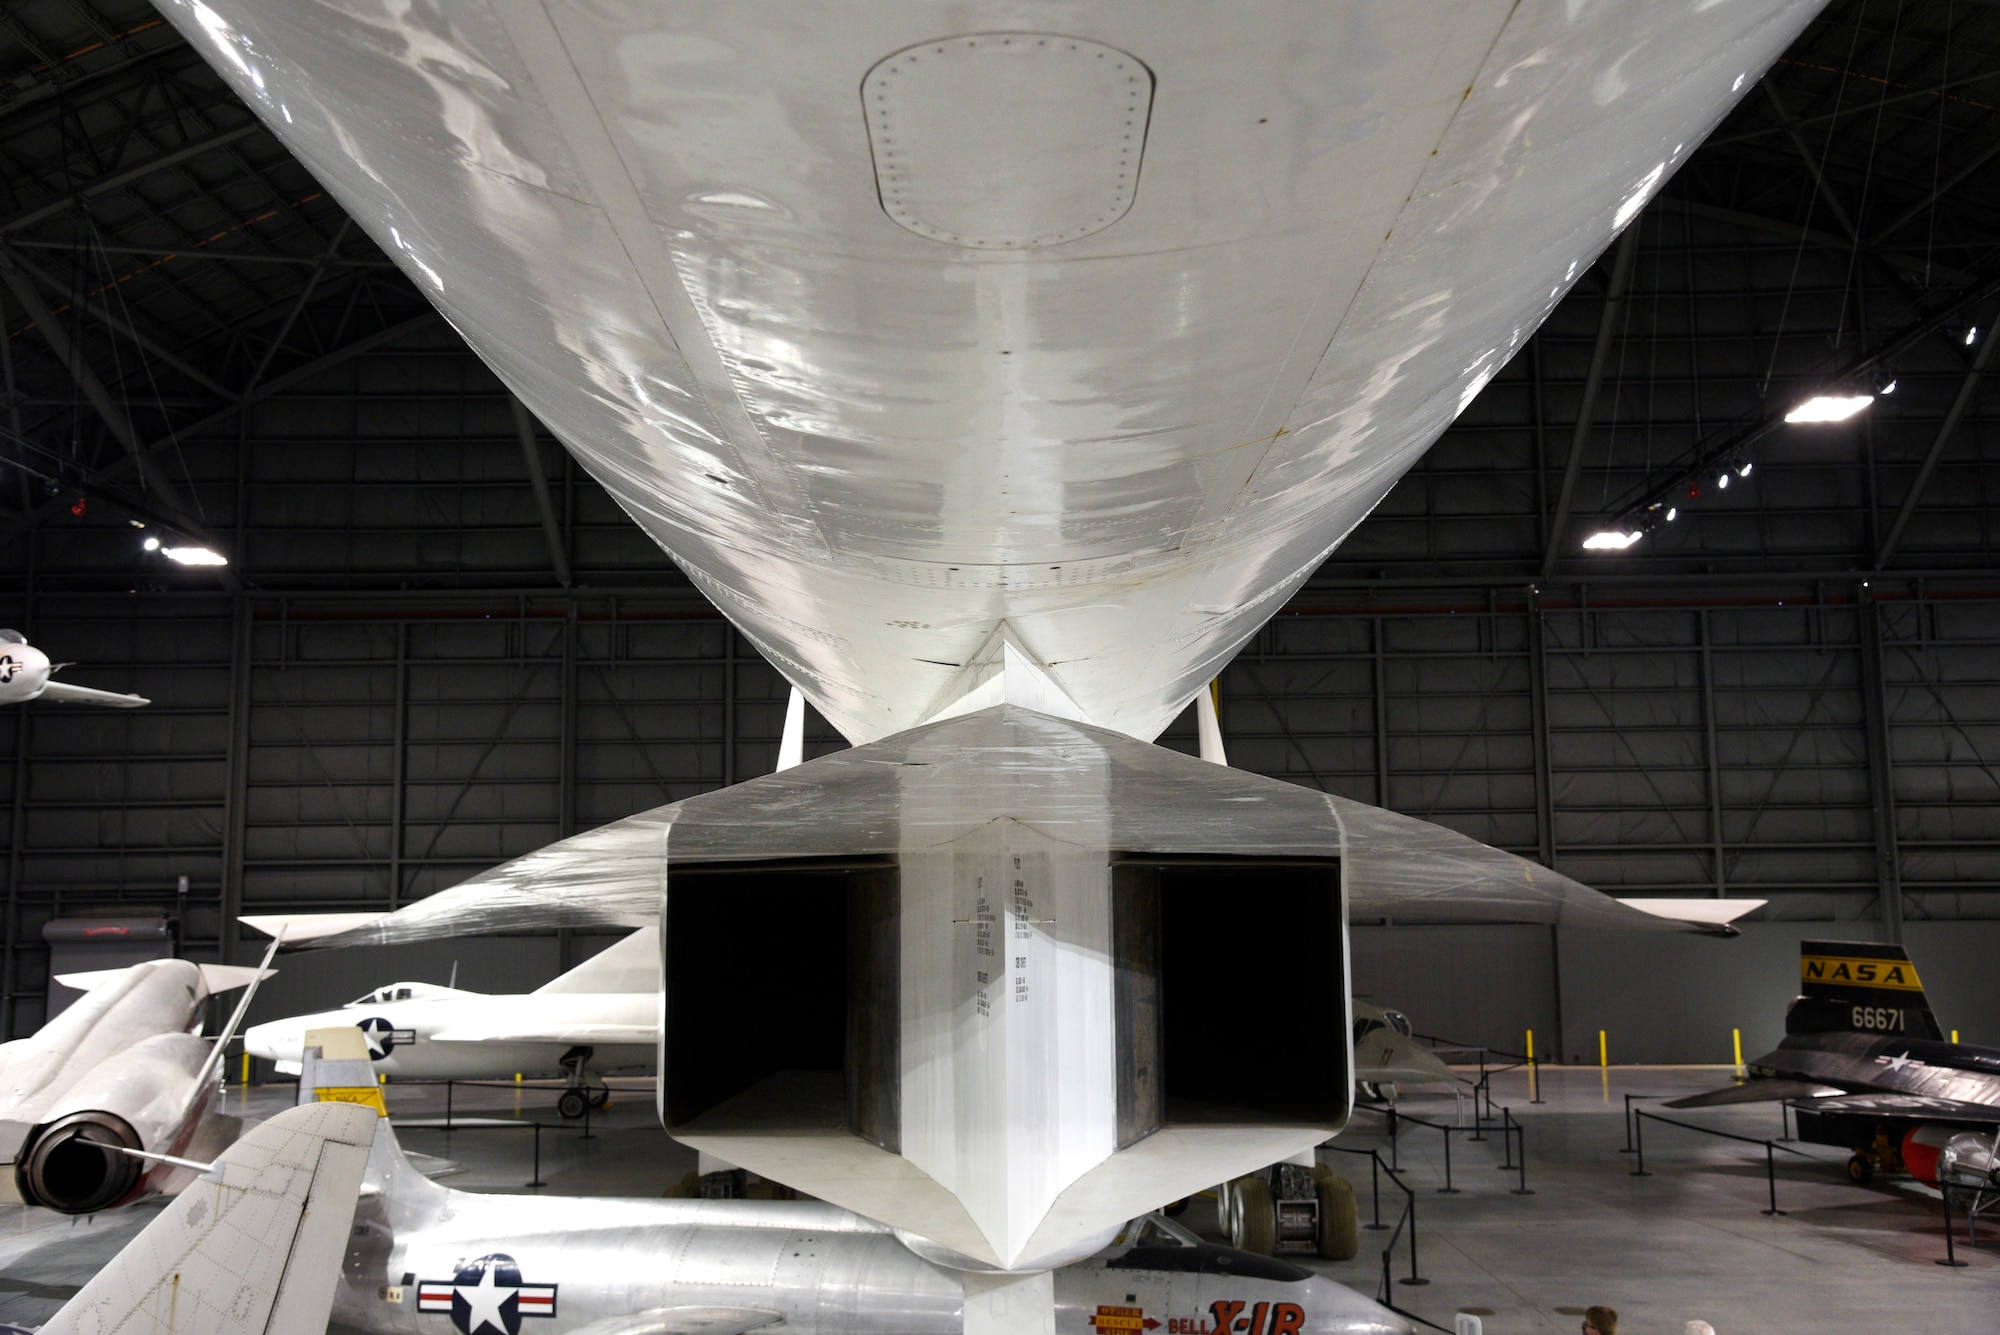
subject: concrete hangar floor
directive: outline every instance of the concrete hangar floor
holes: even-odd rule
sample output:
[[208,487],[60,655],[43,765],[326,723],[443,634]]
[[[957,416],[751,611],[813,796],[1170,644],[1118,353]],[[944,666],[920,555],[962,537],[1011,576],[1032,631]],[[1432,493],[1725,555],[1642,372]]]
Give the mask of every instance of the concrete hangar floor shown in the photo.
[[[1469,1129],[1451,1133],[1451,1194],[1445,1194],[1444,1134],[1423,1123],[1452,1124],[1461,1110],[1447,1094],[1406,1097],[1392,1157],[1416,1201],[1418,1284],[1411,1284],[1409,1237],[1394,1232],[1406,1198],[1365,1152],[1392,1161],[1385,1118],[1366,1111],[1321,1159],[1354,1183],[1365,1227],[1379,1183],[1383,1229],[1362,1231],[1360,1255],[1340,1264],[1301,1254],[1290,1258],[1367,1294],[1380,1293],[1383,1248],[1394,1235],[1389,1301],[1448,1330],[1457,1311],[1478,1314],[1490,1335],[1574,1331],[1589,1304],[1617,1308],[1625,1335],[1680,1335],[1689,1320],[1708,1320],[1718,1333],[1920,1330],[1929,1335],[1990,1335],[2000,1304],[2000,1229],[1968,1248],[1960,1219],[1954,1248],[1963,1268],[1944,1268],[1944,1228],[1936,1195],[1903,1179],[1856,1186],[1845,1178],[1843,1153],[1796,1142],[1774,1156],[1778,1216],[1769,1216],[1764,1147],[1649,1122],[1640,1128],[1649,1176],[1634,1177],[1624,1110],[1714,1086],[1723,1068],[1553,1068],[1542,1075],[1537,1105],[1519,1071],[1492,1078],[1493,1105],[1524,1127],[1527,1196],[1492,1126],[1475,1142]],[[554,1116],[549,1091],[457,1087],[451,1097],[455,1131],[420,1124],[442,1120],[446,1101],[441,1087],[390,1086],[389,1102],[407,1148],[459,1190],[518,1193],[534,1177],[537,1121],[543,1191],[570,1196],[660,1195],[695,1168],[695,1155],[659,1131],[648,1090],[636,1081],[591,1121],[591,1139]],[[31,1327],[44,1321],[159,1210],[157,1200],[111,1214],[75,1219],[16,1205],[0,1206],[0,1321]],[[1669,1115],[1756,1141],[1783,1136],[1776,1106],[1753,1106]],[[267,1117],[290,1102],[290,1085],[229,1089],[230,1112]],[[1213,1201],[1196,1198],[1180,1222],[1220,1240]]]

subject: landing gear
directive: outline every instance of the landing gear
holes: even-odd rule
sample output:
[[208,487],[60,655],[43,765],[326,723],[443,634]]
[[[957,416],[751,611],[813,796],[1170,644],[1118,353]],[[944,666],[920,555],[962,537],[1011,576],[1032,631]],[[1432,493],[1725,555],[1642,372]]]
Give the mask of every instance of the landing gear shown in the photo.
[[1316,1251],[1323,1258],[1333,1260],[1350,1260],[1358,1253],[1358,1209],[1353,1188],[1345,1179],[1323,1165],[1315,1164],[1311,1171],[1318,1205],[1315,1239]]
[[604,1108],[608,1100],[609,1089],[601,1084],[591,1085],[587,1064],[594,1051],[591,1047],[579,1045],[571,1048],[562,1057],[559,1064],[564,1073],[567,1087],[557,1101],[557,1111],[563,1119],[573,1120],[583,1118],[588,1110]]
[[1276,1202],[1269,1183],[1262,1177],[1253,1175],[1237,1179],[1225,1186],[1227,1211],[1224,1222],[1232,1245],[1240,1250],[1262,1255],[1271,1255],[1276,1248],[1278,1226]]
[[1287,1163],[1223,1184],[1217,1191],[1219,1221],[1232,1246],[1255,1254],[1270,1255],[1283,1251],[1306,1251],[1333,1260],[1351,1259],[1358,1251],[1358,1215],[1352,1186],[1325,1166]]
[[1858,1185],[1868,1183],[1877,1174],[1892,1174],[1908,1171],[1900,1152],[1900,1140],[1885,1131],[1878,1131],[1871,1143],[1857,1148],[1845,1167],[1850,1180]]

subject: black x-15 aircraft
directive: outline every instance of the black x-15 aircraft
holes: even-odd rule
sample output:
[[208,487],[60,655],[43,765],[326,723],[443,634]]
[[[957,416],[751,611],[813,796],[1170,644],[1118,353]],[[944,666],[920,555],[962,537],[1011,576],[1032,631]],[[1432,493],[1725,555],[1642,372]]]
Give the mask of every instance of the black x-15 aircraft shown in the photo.
[[1800,1139],[1852,1149],[1849,1176],[1865,1182],[1877,1171],[1907,1170],[1921,1181],[1935,1181],[1938,1152],[1954,1132],[1972,1128],[2000,1135],[2000,1050],[1945,1041],[1913,965],[1902,945],[1866,942],[1808,941],[1801,943],[1801,992],[1787,1011],[1786,1035],[1778,1048],[1748,1063],[1749,1080],[1731,1087],[1674,1101],[1668,1107],[1693,1108],[1782,1099],[1794,1103]]

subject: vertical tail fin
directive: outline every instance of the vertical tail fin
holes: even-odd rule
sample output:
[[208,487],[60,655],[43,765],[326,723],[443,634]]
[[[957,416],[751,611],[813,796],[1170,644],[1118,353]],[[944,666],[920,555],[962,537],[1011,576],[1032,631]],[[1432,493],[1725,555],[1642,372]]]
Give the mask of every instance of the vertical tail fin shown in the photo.
[[1787,1033],[1860,1032],[1928,1039],[1943,1037],[1914,967],[1903,946],[1884,943],[1833,941],[1802,941],[1801,946],[1801,992],[1787,1012]]
[[656,992],[660,988],[661,971],[659,933],[657,927],[646,927],[636,931],[538,989],[538,993],[627,993]]
[[164,1335],[197,1330],[210,1335],[270,1335],[326,1328],[347,1236],[376,1128],[377,1115],[367,1108],[329,1103],[289,1109],[252,1131],[223,1155],[74,1296],[42,1331],[47,1335],[116,1330],[123,1335]]

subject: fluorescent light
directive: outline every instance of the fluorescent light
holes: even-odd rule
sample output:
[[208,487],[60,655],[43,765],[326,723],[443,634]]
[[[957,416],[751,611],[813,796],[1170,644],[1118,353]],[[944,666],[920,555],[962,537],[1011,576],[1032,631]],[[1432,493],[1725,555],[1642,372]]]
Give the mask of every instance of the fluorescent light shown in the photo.
[[1592,534],[1585,539],[1582,545],[1587,550],[1623,550],[1639,540],[1642,535],[1637,531],[1628,532],[1612,530],[1607,530]]
[[1847,420],[1873,402],[1874,396],[1870,394],[1841,395],[1837,394],[1819,394],[1803,402],[1786,414],[1785,420],[1789,423],[1827,423]]
[[228,561],[224,556],[208,548],[196,546],[162,547],[162,552],[171,560],[183,565],[220,567],[228,565]]

